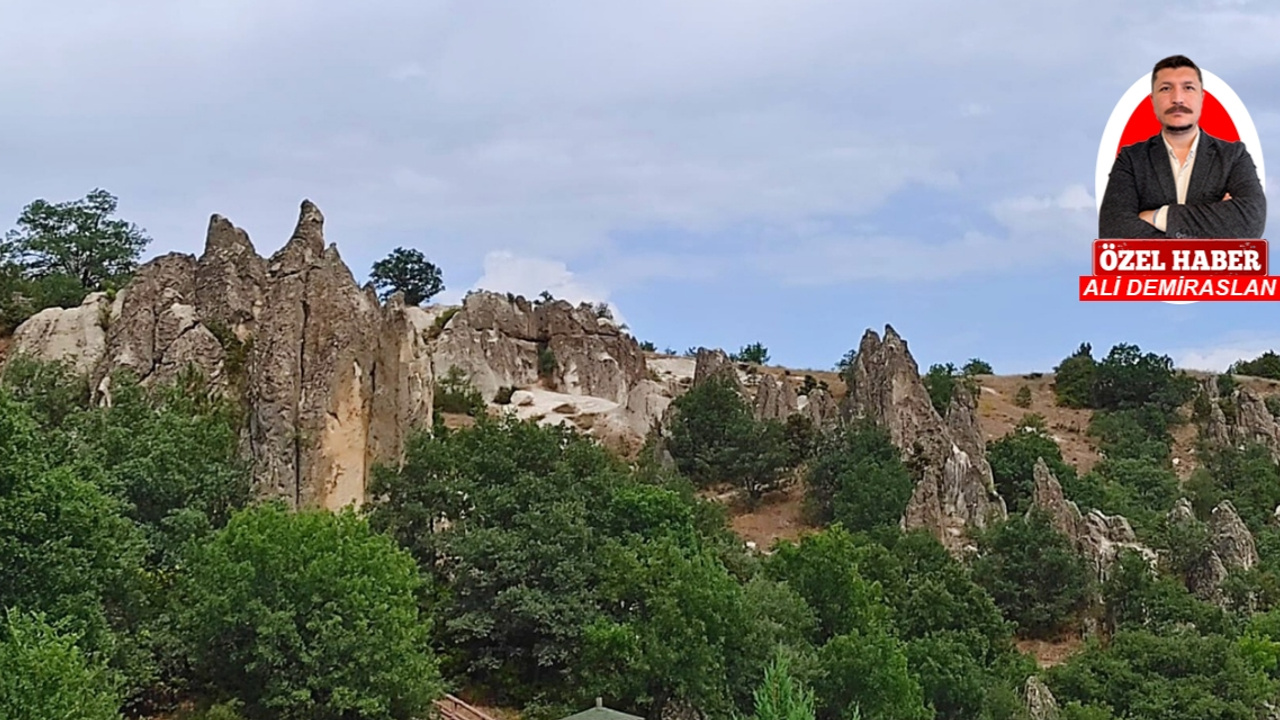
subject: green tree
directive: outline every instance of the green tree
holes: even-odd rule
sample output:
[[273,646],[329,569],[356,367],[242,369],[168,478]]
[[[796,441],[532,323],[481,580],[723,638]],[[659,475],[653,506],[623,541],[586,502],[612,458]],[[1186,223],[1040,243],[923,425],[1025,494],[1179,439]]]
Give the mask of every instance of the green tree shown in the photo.
[[1228,369],[1228,374],[1245,375],[1280,380],[1280,356],[1272,350],[1268,350],[1252,360],[1239,360]]
[[914,489],[914,483],[887,431],[868,422],[846,426],[821,444],[807,470],[808,499],[814,519],[820,522],[838,522],[851,531],[864,531],[898,524]]
[[761,342],[755,342],[741,348],[738,352],[730,354],[730,360],[737,362],[751,363],[760,365],[764,365],[769,361],[770,357],[768,350]]
[[1005,501],[1011,514],[1022,513],[1030,506],[1034,487],[1034,469],[1037,459],[1043,458],[1049,469],[1064,486],[1069,486],[1075,477],[1075,470],[1065,462],[1057,442],[1043,429],[1021,423],[1010,432],[987,445],[987,458],[991,467],[997,491]]
[[931,365],[922,379],[934,408],[941,414],[945,416],[954,392],[956,377],[958,373],[953,363]]
[[786,655],[778,655],[767,668],[761,686],[754,692],[755,712],[748,720],[815,720],[815,704],[813,692],[798,682],[791,673],[790,662]]
[[708,378],[672,402],[673,415],[669,425],[668,448],[680,471],[701,487],[728,481],[748,490],[752,497],[757,497],[777,482],[791,457],[787,447],[785,430],[779,423],[759,423],[730,378],[716,375]]
[[42,279],[58,276],[74,278],[84,291],[102,290],[111,285],[119,286],[133,273],[142,252],[150,242],[144,231],[132,223],[110,217],[117,211],[118,199],[102,189],[95,189],[80,200],[56,203],[38,199],[26,206],[19,217],[16,228],[7,234],[6,241],[29,278]]
[[1014,403],[1017,407],[1024,408],[1029,408],[1032,403],[1032,395],[1029,386],[1024,384],[1020,386],[1015,395]]
[[974,563],[974,579],[989,592],[1006,617],[1014,622],[1023,637],[1052,638],[1068,628],[1086,608],[1090,593],[1090,574],[1085,561],[1075,550],[1068,539],[1053,528],[1047,515],[1035,509],[1030,515],[1012,518],[985,533],[979,538],[981,553]]
[[879,624],[840,635],[823,646],[819,653],[821,673],[815,681],[815,689],[819,703],[819,716],[825,720],[834,720],[854,717],[881,718],[897,720],[925,720],[934,716],[925,703],[923,690],[916,676],[911,672],[903,645]]
[[1093,390],[1097,363],[1092,354],[1092,349],[1090,343],[1082,343],[1076,351],[1054,368],[1055,377],[1053,385],[1056,401],[1060,406],[1076,408],[1090,407],[1093,400]]
[[1097,364],[1094,376],[1091,406],[1097,409],[1116,410],[1140,408],[1147,405],[1153,405],[1170,414],[1193,397],[1195,389],[1194,381],[1184,374],[1175,372],[1171,358],[1150,352],[1143,354],[1138,346],[1130,344],[1118,344],[1112,348],[1105,359]]
[[987,362],[978,358],[972,358],[966,362],[961,371],[965,375],[990,375],[994,374],[992,366]]
[[364,520],[349,510],[336,514],[325,511],[292,512],[274,503],[240,511],[207,544],[192,546],[182,589],[181,625],[196,675],[212,693],[242,700],[250,717],[335,719],[368,718],[405,720],[427,710],[440,689],[435,660],[429,648],[429,623],[419,614],[420,579],[411,555],[396,548],[389,538],[372,532]]
[[396,292],[403,292],[406,305],[414,306],[419,305],[442,292],[445,288],[440,269],[426,259],[422,252],[416,249],[398,247],[385,258],[374,263],[370,277],[384,302]]
[[1251,666],[1237,643],[1222,635],[1204,635],[1192,630],[1173,630],[1161,635],[1147,630],[1122,630],[1105,646],[1093,641],[1083,651],[1048,672],[1048,683],[1058,702],[1110,707],[1115,716],[1137,720],[1222,720],[1260,717],[1280,688],[1262,670]]
[[24,614],[10,611],[0,624],[0,717],[16,720],[116,720],[120,718],[118,692],[104,663],[99,658],[85,654],[76,643],[78,635],[48,622],[42,614]]

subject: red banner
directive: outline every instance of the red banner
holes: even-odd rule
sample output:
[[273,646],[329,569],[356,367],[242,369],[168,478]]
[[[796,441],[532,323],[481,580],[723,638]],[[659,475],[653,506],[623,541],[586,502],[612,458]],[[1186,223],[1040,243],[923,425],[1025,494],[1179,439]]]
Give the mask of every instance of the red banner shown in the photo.
[[1124,275],[1134,276],[1197,277],[1202,278],[1214,276],[1266,276],[1268,271],[1268,244],[1266,240],[1197,239],[1193,240],[1095,240],[1093,248],[1093,275],[1098,277]]
[[1121,275],[1081,276],[1079,280],[1079,300],[1084,301],[1280,301],[1280,276],[1260,276],[1225,275],[1172,277],[1168,275],[1138,274]]

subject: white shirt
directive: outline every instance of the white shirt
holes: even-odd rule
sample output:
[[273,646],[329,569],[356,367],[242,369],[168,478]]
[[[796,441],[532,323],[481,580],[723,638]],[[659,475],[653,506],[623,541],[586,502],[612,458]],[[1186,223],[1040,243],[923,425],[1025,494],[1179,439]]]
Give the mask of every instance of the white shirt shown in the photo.
[[[1177,204],[1185,204],[1189,183],[1192,173],[1200,136],[1200,131],[1198,127],[1185,161],[1180,163],[1172,146],[1162,132],[1161,135],[1167,150],[1176,185]],[[1153,225],[1162,232],[1166,232],[1167,204],[1156,211],[1153,218]]]

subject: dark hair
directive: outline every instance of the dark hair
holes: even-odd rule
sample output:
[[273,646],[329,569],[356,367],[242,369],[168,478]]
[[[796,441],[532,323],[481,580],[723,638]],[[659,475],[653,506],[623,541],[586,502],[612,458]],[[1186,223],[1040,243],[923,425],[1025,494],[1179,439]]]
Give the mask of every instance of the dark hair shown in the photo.
[[1156,63],[1152,72],[1152,84],[1154,88],[1155,78],[1159,71],[1163,69],[1174,69],[1188,67],[1196,71],[1199,83],[1203,86],[1203,79],[1201,71],[1197,65],[1191,60],[1185,56],[1181,55],[1175,55],[1163,59]]

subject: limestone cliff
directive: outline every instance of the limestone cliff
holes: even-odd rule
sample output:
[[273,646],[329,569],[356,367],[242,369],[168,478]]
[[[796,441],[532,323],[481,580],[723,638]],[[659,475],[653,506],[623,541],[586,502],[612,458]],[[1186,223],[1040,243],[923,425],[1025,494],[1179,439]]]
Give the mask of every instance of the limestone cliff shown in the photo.
[[893,442],[902,450],[905,462],[917,472],[916,485],[902,522],[904,529],[928,528],[950,551],[959,552],[967,545],[966,528],[981,528],[1006,517],[1006,506],[995,490],[991,469],[985,457],[985,446],[976,423],[975,399],[962,389],[954,396],[945,419],[936,411],[923,384],[919,370],[904,341],[891,326],[886,326],[883,340],[872,329],[865,333],[846,376],[849,386],[844,409],[850,418],[868,418],[886,428]]

